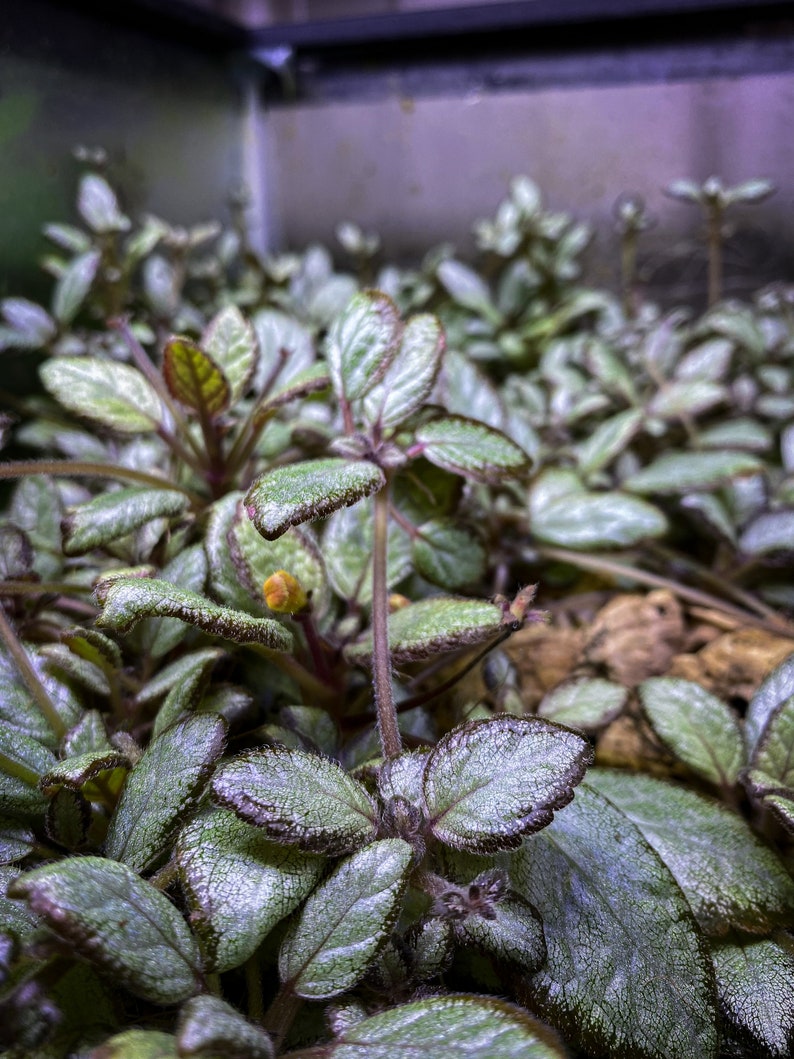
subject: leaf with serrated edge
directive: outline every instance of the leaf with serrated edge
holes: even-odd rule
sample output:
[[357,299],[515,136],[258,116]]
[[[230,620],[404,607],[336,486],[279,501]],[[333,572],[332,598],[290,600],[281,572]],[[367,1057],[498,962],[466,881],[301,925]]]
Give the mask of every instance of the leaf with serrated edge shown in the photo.
[[429,314],[421,314],[411,318],[405,326],[398,351],[381,382],[367,394],[363,404],[367,419],[386,430],[399,426],[424,403],[432,391],[441,363],[444,347],[444,334],[440,323],[436,317]]
[[596,731],[606,726],[621,713],[628,699],[628,689],[622,685],[602,678],[593,678],[562,683],[546,694],[538,707],[538,716],[590,732]]
[[595,769],[588,775],[588,783],[606,797],[636,826],[668,867],[686,896],[701,927],[709,935],[721,935],[733,928],[757,934],[781,924],[794,923],[794,883],[774,853],[755,836],[744,819],[712,799],[648,776],[628,774],[606,769]]
[[794,1053],[794,955],[768,939],[737,944],[715,945],[712,950],[721,1010],[733,1036],[751,1052],[743,1053],[770,1059],[786,1059]]
[[48,361],[39,369],[43,385],[56,400],[70,411],[121,433],[138,434],[157,430],[162,420],[161,399],[142,373],[132,366],[93,357],[73,357],[61,356]]
[[448,416],[427,422],[416,430],[416,442],[422,446],[422,454],[435,465],[485,484],[497,484],[506,477],[517,476],[528,470],[531,463],[530,457],[503,433],[483,423],[461,416]]
[[338,995],[359,982],[387,939],[398,917],[412,859],[412,849],[408,843],[397,837],[371,843],[339,863],[331,875],[314,891],[296,917],[282,943],[279,958],[279,972],[282,980],[299,996],[311,999],[323,999]]
[[323,1059],[455,1059],[562,1059],[566,1054],[547,1027],[520,1009],[495,998],[469,995],[434,996],[397,1006],[357,1022],[343,1032],[341,1037],[323,1049]]
[[[199,543],[179,551],[160,571],[160,580],[178,586],[181,590],[193,592],[203,595],[208,569],[206,553]],[[154,658],[161,658],[184,640],[186,631],[183,623],[178,618],[147,618],[140,632],[140,644],[142,649]]]
[[198,806],[215,763],[223,751],[226,727],[225,722],[215,715],[199,714],[172,725],[152,741],[129,776],[109,826],[106,844],[106,854],[140,872],[150,869],[161,856],[187,814]]
[[[389,640],[392,659],[396,662],[418,660],[484,642],[498,635],[503,629],[503,613],[500,607],[484,601],[439,597],[431,597],[398,610],[389,617]],[[344,654],[351,662],[368,662],[372,653],[372,639],[369,633],[360,641],[347,647]]]
[[541,913],[548,953],[547,962],[526,980],[525,1002],[560,1029],[572,1043],[588,1054],[608,1054],[611,1059],[712,1059],[717,1053],[716,1002],[712,967],[706,947],[687,903],[670,872],[628,819],[584,782],[572,803],[510,859],[512,886]]
[[275,746],[249,751],[220,766],[213,779],[212,792],[215,801],[266,832],[271,840],[297,846],[307,852],[320,852],[336,855],[347,852],[372,839],[375,835],[377,816],[375,805],[363,787],[333,761],[304,751]]
[[199,345],[220,369],[230,385],[230,403],[236,402],[246,391],[257,364],[258,354],[258,345],[255,331],[251,323],[247,321],[237,307],[232,305],[224,308],[211,319],[201,337]]
[[125,633],[145,617],[173,617],[213,635],[239,643],[261,643],[276,650],[289,651],[292,646],[292,638],[289,632],[276,621],[265,618],[256,618],[242,612],[218,605],[195,593],[184,590],[168,582],[155,579],[122,577],[112,582],[102,584],[100,595],[103,611],[96,621],[98,625],[114,628]]
[[648,679],[639,685],[638,692],[641,706],[646,717],[658,737],[674,755],[696,773],[718,786],[731,787],[737,783],[739,772],[745,763],[745,750],[742,731],[736,716],[730,708],[718,698],[696,683],[682,679],[658,677]]
[[745,721],[745,734],[749,753],[751,757],[769,720],[781,703],[794,694],[794,653],[792,653],[765,679],[753,696],[748,706]]
[[518,895],[510,895],[494,904],[492,915],[487,918],[476,914],[468,915],[456,928],[456,933],[464,943],[475,947],[526,972],[536,971],[546,959],[546,950],[541,919],[536,909]]
[[287,530],[290,526],[323,518],[341,508],[349,506],[379,490],[385,485],[385,476],[377,465],[368,461],[350,461],[338,458],[324,458],[272,469],[255,480],[245,497],[244,504],[249,517],[258,531],[267,539],[275,539]]
[[62,522],[63,542],[63,552],[69,556],[81,555],[130,533],[156,518],[163,517],[171,518],[181,514],[188,507],[188,500],[184,493],[169,489],[156,489],[132,487],[103,494],[71,511]]
[[190,999],[181,1009],[177,1029],[178,1053],[181,1059],[213,1059],[222,1055],[226,1059],[271,1059],[275,1054],[271,1039],[261,1028],[250,1023],[233,1007],[217,997],[207,994]]
[[400,322],[397,308],[388,296],[378,291],[362,291],[355,294],[344,310],[333,322],[328,333],[325,350],[332,383],[339,398],[351,401],[362,397],[381,380],[395,354],[400,336]]
[[200,940],[205,957],[212,970],[223,972],[241,965],[251,956],[277,923],[291,913],[313,890],[327,863],[325,858],[274,843],[262,830],[245,822],[229,810],[211,809],[203,812],[184,828],[177,839],[176,856],[181,881],[191,908],[191,923]]
[[461,724],[442,738],[431,753],[425,770],[423,787],[431,831],[437,839],[457,849],[479,852],[518,848],[522,837],[548,825],[556,811],[569,803],[593,756],[588,741],[579,733],[550,721],[503,716]]
[[163,357],[163,376],[172,395],[186,407],[209,419],[223,412],[230,404],[231,390],[228,381],[220,367],[211,356],[188,338],[174,336],[165,346]]
[[420,750],[401,753],[398,757],[386,760],[378,772],[378,791],[384,803],[395,797],[400,797],[423,810],[425,806],[424,801],[423,784],[424,774],[430,751],[428,747]]
[[88,856],[73,858],[40,867],[18,877],[10,888],[10,896],[26,898],[32,910],[78,954],[106,971],[117,983],[136,995],[159,1004],[174,1004],[196,993],[202,984],[198,947],[181,915],[165,896],[123,864],[103,858]]

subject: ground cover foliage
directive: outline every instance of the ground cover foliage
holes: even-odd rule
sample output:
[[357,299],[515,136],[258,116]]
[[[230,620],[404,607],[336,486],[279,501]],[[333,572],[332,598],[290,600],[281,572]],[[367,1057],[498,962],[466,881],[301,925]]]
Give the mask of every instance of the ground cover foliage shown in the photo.
[[[248,245],[239,202],[230,225],[177,229],[158,218],[127,218],[97,156],[79,179],[75,223],[48,225],[53,295],[47,307],[16,296],[1,301],[0,350],[39,358],[41,394],[4,397],[7,501],[0,525],[0,1034],[6,1055],[51,1058],[397,1059],[425,1055],[487,1059],[780,1057],[794,1048],[794,629],[785,615],[794,607],[794,292],[781,284],[744,305],[721,300],[721,241],[726,211],[769,194],[767,184],[676,183],[670,193],[703,208],[710,265],[709,306],[703,313],[647,305],[636,285],[637,242],[647,221],[640,202],[621,199],[622,295],[592,289],[579,279],[587,228],[547,209],[532,182],[517,178],[494,218],[478,223],[475,267],[442,246],[411,271],[378,264],[378,239],[347,223],[337,233],[349,267],[340,271],[324,247],[262,259]],[[724,636],[731,656],[755,660],[740,672],[713,661]],[[612,737],[619,725],[634,732],[630,751]]]

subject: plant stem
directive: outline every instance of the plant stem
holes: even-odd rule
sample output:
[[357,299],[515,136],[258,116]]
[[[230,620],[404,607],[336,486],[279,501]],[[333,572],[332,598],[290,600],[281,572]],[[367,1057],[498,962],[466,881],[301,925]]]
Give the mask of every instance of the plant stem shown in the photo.
[[276,1052],[278,1052],[303,1002],[302,998],[296,996],[292,990],[289,984],[283,984],[264,1016],[262,1021],[263,1027],[273,1038]]
[[294,619],[302,628],[317,676],[329,686],[332,682],[332,676],[328,664],[323,645],[311,612],[293,614]]
[[386,758],[397,757],[401,751],[401,741],[393,695],[391,661],[389,646],[388,616],[387,558],[389,506],[389,480],[374,497],[373,566],[372,571],[373,591],[371,615],[373,642],[373,684],[381,745]]
[[25,649],[7,618],[2,607],[0,605],[0,636],[13,660],[23,680],[40,711],[55,735],[60,741],[66,733],[67,729],[50,696],[35,670]]
[[271,662],[283,672],[294,680],[302,690],[322,703],[326,704],[336,697],[336,693],[329,687],[303,667],[302,665],[289,655],[272,649],[262,644],[247,644],[248,648]]
[[[66,595],[71,593],[82,594],[91,594],[94,590],[89,586],[73,584],[69,582],[45,582],[14,580],[0,581],[0,595],[15,596]],[[96,614],[96,610],[93,606],[90,610],[92,614]]]
[[64,460],[31,460],[0,463],[0,479],[10,479],[34,475],[111,478],[132,481],[155,488],[180,491],[189,498],[192,504],[197,507],[203,507],[206,501],[191,491],[175,483],[158,476],[120,465],[86,461]]
[[722,292],[722,208],[715,203],[709,206],[708,211],[708,307],[714,306],[720,299]]
[[265,1016],[262,993],[262,983],[261,968],[258,956],[255,952],[246,962],[244,967],[246,983],[248,1015],[249,1019],[259,1024],[263,1023]]

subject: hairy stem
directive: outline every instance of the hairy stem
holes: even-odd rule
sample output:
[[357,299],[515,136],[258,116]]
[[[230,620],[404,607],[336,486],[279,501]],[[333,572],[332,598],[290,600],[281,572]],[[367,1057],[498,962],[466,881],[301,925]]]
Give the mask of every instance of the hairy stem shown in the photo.
[[0,607],[0,636],[13,660],[27,688],[43,716],[60,742],[68,729],[59,714],[50,696],[35,670],[25,649],[7,618],[2,607]]
[[373,683],[380,739],[384,755],[388,759],[398,756],[401,751],[401,741],[393,695],[391,660],[389,645],[388,620],[387,553],[388,543],[389,487],[389,483],[374,496],[374,510],[373,566],[372,570],[373,592],[371,616],[373,640]]
[[263,1023],[265,1016],[262,993],[262,975],[258,954],[254,953],[245,963],[244,968],[246,984],[248,1016],[250,1020],[259,1024]]
[[272,1036],[276,1052],[280,1051],[280,1047],[289,1031],[295,1018],[303,1003],[302,999],[294,994],[289,984],[284,984],[280,989],[264,1016],[262,1022],[264,1029]]
[[167,479],[142,471],[116,464],[108,464],[90,461],[62,460],[49,460],[10,461],[0,464],[0,479],[11,479],[35,475],[108,478],[131,481],[154,488],[180,491],[189,498],[192,504],[197,507],[203,507],[206,501],[191,491]]

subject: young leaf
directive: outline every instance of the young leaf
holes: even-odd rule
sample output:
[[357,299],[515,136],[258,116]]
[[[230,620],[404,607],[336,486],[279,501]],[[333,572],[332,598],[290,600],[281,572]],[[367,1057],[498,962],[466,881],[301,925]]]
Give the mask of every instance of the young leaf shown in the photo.
[[622,685],[602,678],[565,681],[545,695],[537,710],[539,716],[588,732],[594,732],[606,726],[622,712],[628,699],[629,690]]
[[58,280],[53,294],[52,307],[53,316],[63,326],[70,324],[76,315],[88,294],[95,279],[101,262],[101,251],[91,250],[75,257],[64,270]]
[[43,866],[19,876],[8,889],[11,897],[27,899],[31,909],[79,955],[95,964],[132,993],[155,1003],[167,1005],[177,1003],[198,991],[202,983],[198,948],[181,915],[165,896],[123,864],[102,858],[92,856],[72,858]]
[[739,772],[745,763],[745,750],[742,732],[737,717],[728,706],[701,686],[688,680],[660,677],[648,679],[639,685],[638,692],[642,709],[653,729],[670,751],[696,773],[718,786],[731,787],[737,783]]
[[456,591],[479,582],[485,573],[487,556],[485,548],[480,540],[474,533],[460,525],[458,520],[450,517],[433,519],[419,526],[413,544],[413,556],[417,571],[430,582],[449,591]]
[[780,705],[794,694],[794,653],[786,658],[762,683],[750,701],[745,720],[745,733],[749,752],[751,759],[759,740],[768,722]]
[[163,375],[170,392],[178,401],[204,418],[211,419],[227,409],[231,398],[231,388],[222,370],[212,357],[188,338],[176,337],[167,341],[163,356]]
[[184,715],[193,712],[199,704],[207,686],[212,668],[224,652],[218,649],[207,649],[191,653],[179,662],[189,660],[192,664],[181,669],[179,680],[173,682],[157,714],[152,730],[152,737],[156,738]]
[[273,1059],[275,1052],[270,1038],[263,1030],[244,1019],[236,1009],[215,996],[206,994],[192,998],[181,1009],[177,1029],[178,1054],[181,1059],[216,1059],[221,1055],[226,1059]]
[[627,818],[585,783],[579,788],[575,799],[549,826],[523,845],[511,860],[512,886],[540,911],[548,952],[547,963],[527,979],[526,1001],[587,1054],[607,1054],[613,1059],[714,1059],[718,1051],[716,1003],[713,972],[707,950],[689,907],[670,872]]
[[101,583],[97,590],[104,611],[96,620],[98,625],[117,629],[125,633],[145,617],[172,617],[214,635],[239,643],[262,643],[276,650],[289,651],[292,645],[292,636],[279,622],[265,618],[256,618],[242,612],[218,605],[195,593],[180,588],[166,581],[145,578],[123,577],[114,581]]
[[773,778],[756,769],[749,769],[742,777],[742,781],[752,798],[758,801],[766,808],[770,809],[780,822],[790,833],[794,833],[794,789],[779,786]]
[[118,792],[130,767],[130,762],[124,754],[117,750],[92,750],[60,761],[41,778],[39,786],[45,795],[51,798],[60,788],[81,792],[89,801],[103,801],[109,793]]
[[86,173],[81,178],[79,185],[77,206],[81,216],[88,226],[97,234],[126,231],[132,226],[130,220],[120,211],[116,194],[105,179],[97,173]]
[[430,751],[428,747],[417,751],[401,753],[398,757],[385,761],[378,772],[378,790],[381,798],[385,804],[393,798],[399,797],[425,811],[423,787],[424,774]]
[[423,789],[431,831],[438,840],[454,848],[479,853],[520,847],[522,837],[549,825],[556,811],[569,803],[593,756],[588,741],[580,734],[549,721],[502,716],[493,719],[466,722],[445,735],[431,752],[424,774]]
[[709,935],[721,935],[733,928],[757,935],[777,925],[794,922],[794,882],[772,851],[756,838],[744,819],[717,803],[696,793],[648,776],[627,774],[606,769],[595,769],[588,778],[588,783],[606,797],[638,828],[675,877],[703,930]]
[[176,856],[181,880],[191,908],[191,923],[200,940],[205,959],[212,970],[223,972],[243,964],[255,951],[277,923],[291,913],[313,890],[326,865],[326,859],[275,843],[260,829],[245,822],[228,810],[210,809],[204,811],[181,831],[176,844]]
[[395,354],[400,337],[400,322],[397,308],[388,296],[379,291],[362,291],[355,294],[343,312],[335,319],[328,332],[325,350],[332,383],[339,398],[349,402],[362,397],[378,383],[385,373]]
[[605,467],[628,446],[642,424],[645,413],[640,409],[629,409],[604,420],[593,431],[589,436],[576,447],[576,457],[580,473],[585,477],[596,473]]
[[794,955],[768,939],[735,944],[714,945],[712,950],[721,1010],[733,1037],[751,1054],[766,1059],[787,1059],[794,1051]]
[[500,322],[500,316],[495,307],[487,284],[475,271],[453,258],[441,262],[437,270],[438,278],[453,300],[459,305],[483,317],[491,322]]
[[313,892],[293,922],[282,944],[279,956],[279,972],[282,980],[299,996],[311,999],[323,999],[338,995],[358,983],[387,940],[399,914],[403,894],[407,885],[412,856],[411,846],[398,837],[373,842],[339,863],[332,874]]
[[159,397],[143,374],[133,367],[122,363],[86,356],[73,357],[60,356],[44,363],[40,369],[41,378],[45,387],[61,404],[72,412],[121,433],[136,434],[155,431],[161,423],[162,413]]
[[171,489],[158,489],[131,487],[102,494],[71,511],[62,522],[64,554],[72,556],[85,554],[123,536],[160,517],[171,518],[183,513],[189,504],[185,494]]
[[720,451],[667,452],[641,470],[629,476],[623,483],[624,488],[632,492],[680,495],[693,491],[711,491],[729,483],[734,479],[755,474],[763,470],[763,464],[754,456],[742,452]]
[[[389,617],[389,643],[393,661],[398,662],[417,660],[481,643],[498,635],[504,628],[502,609],[497,605],[483,601],[438,597],[431,597],[398,610]],[[371,633],[345,649],[345,656],[352,662],[368,662],[372,653]]]
[[338,855],[349,851],[371,840],[376,832],[377,816],[374,803],[362,786],[335,763],[317,755],[276,746],[245,752],[218,768],[212,783],[212,794],[217,803],[232,810],[242,819],[263,829],[271,840],[296,846],[305,851]]
[[422,454],[433,464],[478,482],[489,484],[498,484],[506,477],[518,476],[528,470],[531,462],[529,456],[503,433],[480,422],[461,416],[447,416],[423,424],[416,432],[416,441],[422,448]]
[[165,730],[152,741],[129,776],[109,826],[106,843],[106,854],[141,873],[153,868],[186,816],[198,806],[215,763],[223,751],[226,727],[222,719],[214,715],[200,714],[189,717]]
[[400,426],[406,419],[420,408],[432,392],[441,362],[444,349],[444,336],[439,319],[429,314],[421,314],[411,318],[405,326],[398,351],[381,382],[367,394],[364,403],[365,412],[368,420],[385,430]]
[[249,517],[260,534],[270,540],[277,538],[291,526],[323,518],[337,510],[351,505],[379,490],[385,485],[385,476],[377,465],[366,460],[352,461],[336,458],[325,458],[275,468],[265,473],[255,480],[245,497],[244,504]]
[[[8,725],[10,730],[16,730],[38,743],[54,749],[57,745],[57,737],[26,687],[21,680],[16,666],[0,647],[0,722]],[[26,654],[34,670],[42,677],[43,673],[41,658],[26,647]]]
[[455,926],[456,932],[461,941],[517,968],[524,973],[537,970],[546,960],[546,950],[541,919],[537,911],[524,899],[516,894],[510,894],[494,904],[488,916],[472,914]]
[[449,995],[429,997],[397,1006],[356,1022],[331,1044],[316,1051],[317,1059],[353,1059],[358,1056],[381,1059],[420,1059],[431,1056],[435,1059],[563,1059],[565,1053],[545,1026],[520,1009],[494,998],[470,995]]
[[199,346],[221,371],[229,383],[231,404],[236,403],[247,390],[257,364],[258,352],[257,338],[253,327],[243,316],[237,306],[232,305],[224,308],[213,317],[202,334]]
[[13,338],[10,343],[13,347],[35,350],[44,346],[56,335],[56,325],[48,313],[40,305],[23,298],[6,298],[0,301],[0,311],[13,332]]

